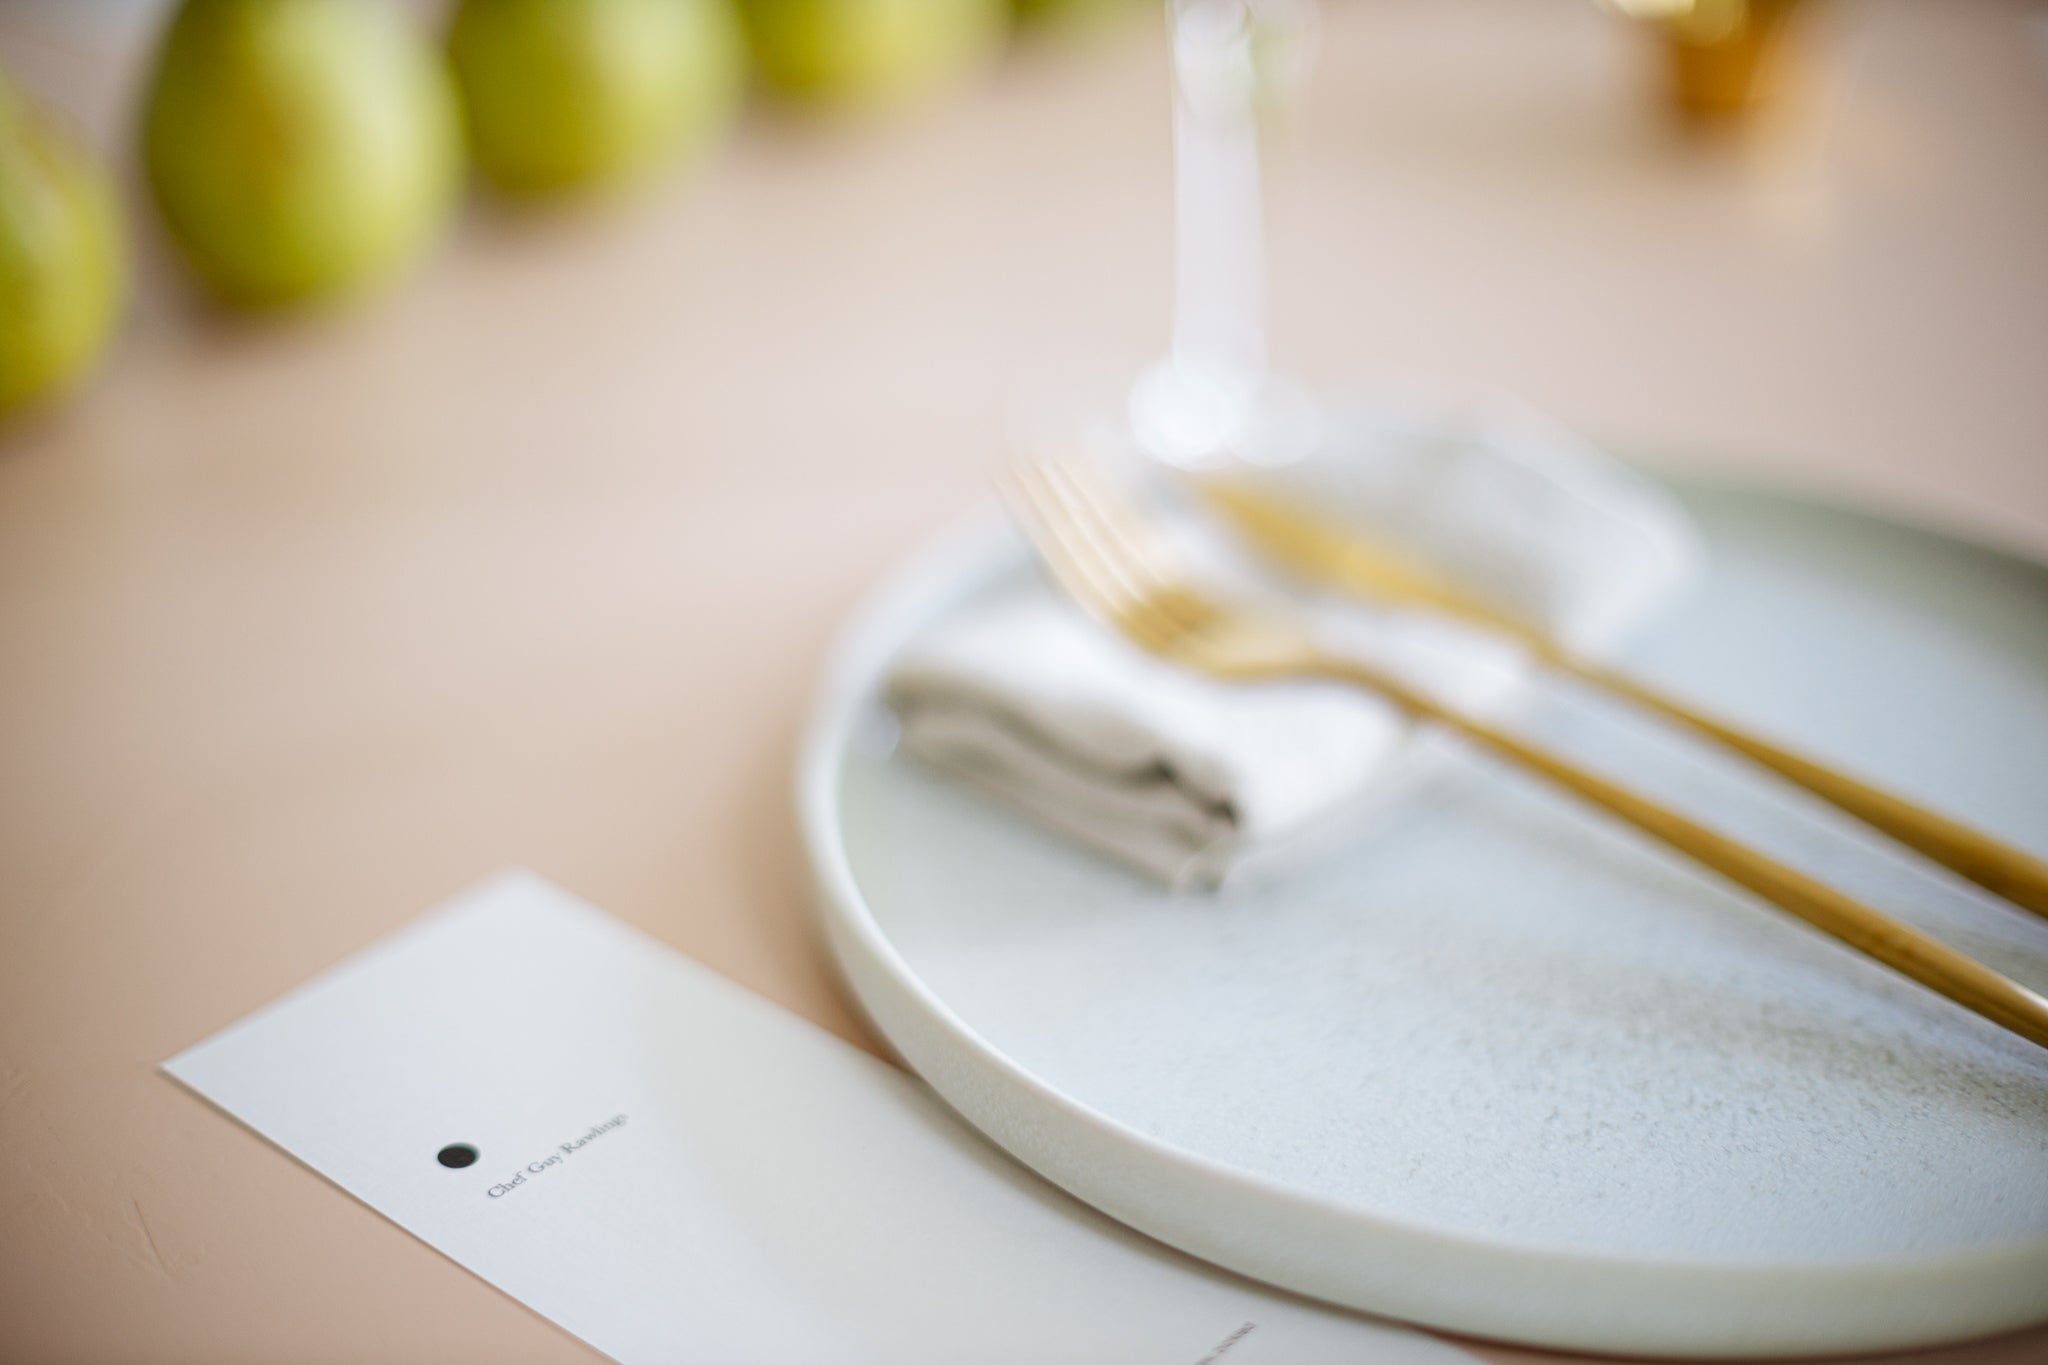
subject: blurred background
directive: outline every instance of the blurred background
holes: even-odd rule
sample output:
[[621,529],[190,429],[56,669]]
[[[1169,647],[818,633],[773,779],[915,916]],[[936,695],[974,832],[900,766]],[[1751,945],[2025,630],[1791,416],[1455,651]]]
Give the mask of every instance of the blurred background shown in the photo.
[[[45,451],[118,445],[132,422],[175,444],[183,416],[351,397],[345,421],[287,463],[357,468],[459,432],[470,449],[568,439],[584,450],[654,443],[697,476],[829,442],[878,488],[927,442],[961,471],[987,453],[1004,404],[1079,387],[1109,393],[1163,347],[1170,314],[1168,98],[1160,7],[1145,0],[1066,0],[1085,14],[1031,15],[1004,53],[977,0],[756,0],[756,69],[779,73],[786,98],[756,98],[738,124],[569,213],[486,192],[467,199],[459,225],[337,321],[223,327],[167,243],[140,171],[145,83],[167,11],[152,0],[10,0],[0,8],[0,59],[22,88],[76,123],[118,177],[135,270],[133,300],[108,357],[69,406],[5,437],[14,481]],[[1675,115],[1663,5],[1603,7],[1586,0],[1338,0],[1328,6],[1315,76],[1269,140],[1274,333],[1280,363],[1332,388],[1378,386],[1418,372],[1514,393],[1631,452],[1831,484],[2040,548],[2048,509],[2048,394],[2036,379],[2048,350],[2048,7],[2008,0],[1930,6],[1874,0],[1798,6],[1786,30],[1769,102],[1705,136]],[[420,33],[438,47],[450,10],[414,5]],[[905,13],[880,25],[817,19],[835,8]],[[244,458],[209,438],[205,461]],[[514,100],[544,123],[545,96]]]

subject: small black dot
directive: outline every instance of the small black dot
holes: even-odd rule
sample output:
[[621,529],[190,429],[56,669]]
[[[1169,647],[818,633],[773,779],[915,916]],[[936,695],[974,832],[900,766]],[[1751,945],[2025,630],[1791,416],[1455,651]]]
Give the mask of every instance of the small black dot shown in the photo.
[[452,1169],[462,1169],[474,1164],[480,1155],[475,1147],[466,1143],[456,1143],[444,1147],[437,1155],[437,1160],[442,1166]]

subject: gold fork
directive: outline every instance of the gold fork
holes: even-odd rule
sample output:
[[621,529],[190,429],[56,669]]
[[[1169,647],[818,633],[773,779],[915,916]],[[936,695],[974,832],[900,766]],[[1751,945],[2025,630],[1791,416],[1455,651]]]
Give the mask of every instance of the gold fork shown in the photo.
[[1078,463],[1047,461],[1020,467],[1006,479],[1002,489],[1033,545],[1063,589],[1091,615],[1149,651],[1211,676],[1240,682],[1316,676],[1379,692],[1410,714],[1449,726],[1484,748],[1552,781],[1878,961],[2044,1048],[2048,1048],[2048,998],[1915,930],[1756,851],[1520,738],[1451,708],[1370,663],[1319,648],[1305,627],[1278,610],[1223,599],[1200,586],[1166,538],[1103,477]]
[[1960,823],[1747,732],[1672,697],[1627,674],[1572,654],[1552,639],[1470,597],[1396,551],[1337,530],[1235,481],[1204,479],[1198,492],[1263,554],[1301,576],[1370,597],[1432,607],[1513,637],[1544,665],[1708,737],[1774,771],[1876,829],[2016,905],[2048,918],[2048,862]]

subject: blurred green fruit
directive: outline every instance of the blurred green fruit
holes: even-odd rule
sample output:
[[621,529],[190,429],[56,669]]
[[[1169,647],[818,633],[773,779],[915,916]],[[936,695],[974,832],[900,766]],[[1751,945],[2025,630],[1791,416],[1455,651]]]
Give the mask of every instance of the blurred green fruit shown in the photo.
[[908,98],[977,63],[997,46],[1008,25],[1008,0],[741,0],[741,11],[751,48],[762,75],[781,91],[798,97],[842,104],[872,104]]
[[451,85],[436,52],[389,0],[185,0],[163,40],[145,102],[145,158],[150,187],[171,233],[198,274],[226,301],[242,306],[276,306],[351,292],[392,274],[436,239],[455,203],[461,177],[458,117]]
[[0,79],[0,419],[38,399],[55,395],[78,379],[102,353],[118,318],[125,290],[125,261],[117,201],[109,182],[91,152]]
[[449,33],[449,51],[465,112],[472,156],[479,170],[501,190],[517,194],[546,194],[628,179],[670,158],[704,150],[728,124],[744,85],[744,52],[729,0],[462,0]]
[[1013,8],[1021,20],[1034,23],[1088,23],[1120,11],[1131,11],[1134,7],[1134,0],[1013,0]]

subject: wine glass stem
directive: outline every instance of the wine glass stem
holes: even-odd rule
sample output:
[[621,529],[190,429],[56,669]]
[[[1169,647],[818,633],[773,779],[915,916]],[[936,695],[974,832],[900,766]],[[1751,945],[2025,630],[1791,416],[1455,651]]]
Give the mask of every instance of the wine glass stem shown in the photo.
[[1230,382],[1254,381],[1266,368],[1265,276],[1260,155],[1252,49],[1253,17],[1245,0],[1169,0],[1173,53],[1176,270],[1173,362],[1183,376]]

